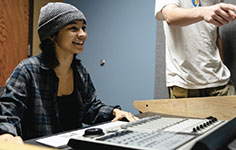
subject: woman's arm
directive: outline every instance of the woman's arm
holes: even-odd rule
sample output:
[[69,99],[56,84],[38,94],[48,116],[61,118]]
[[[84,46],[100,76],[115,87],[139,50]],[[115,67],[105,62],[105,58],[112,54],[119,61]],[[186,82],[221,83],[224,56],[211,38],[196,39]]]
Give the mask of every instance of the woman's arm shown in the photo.
[[27,98],[27,90],[26,86],[28,78],[25,70],[23,66],[22,68],[19,64],[17,68],[16,68],[8,79],[6,83],[6,89],[4,93],[0,98],[0,134],[10,133],[11,134],[16,136],[18,135],[22,135],[21,119],[23,116],[24,109],[26,108],[24,102]]

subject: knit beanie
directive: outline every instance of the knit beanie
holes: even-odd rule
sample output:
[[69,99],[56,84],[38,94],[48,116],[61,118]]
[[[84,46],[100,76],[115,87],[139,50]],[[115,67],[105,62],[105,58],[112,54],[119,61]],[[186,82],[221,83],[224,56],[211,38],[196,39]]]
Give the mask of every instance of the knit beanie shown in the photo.
[[71,22],[77,20],[84,20],[86,23],[86,19],[83,13],[75,7],[69,4],[61,2],[53,2],[55,3],[50,2],[41,8],[38,23],[38,31],[39,37],[41,42],[49,37],[54,34],[66,25]]

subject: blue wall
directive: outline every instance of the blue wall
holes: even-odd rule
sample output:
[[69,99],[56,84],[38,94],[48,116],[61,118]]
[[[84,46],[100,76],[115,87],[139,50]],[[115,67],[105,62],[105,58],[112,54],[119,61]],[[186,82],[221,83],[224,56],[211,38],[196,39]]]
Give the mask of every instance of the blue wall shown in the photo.
[[[121,105],[122,109],[137,114],[137,110],[133,106],[133,100],[145,100],[154,98],[155,59],[155,49],[156,21],[154,15],[154,0],[66,0],[63,2],[71,3],[82,11],[85,15],[87,19],[87,26],[88,38],[86,42],[83,54],[80,56],[84,64],[91,76],[97,91],[98,98],[102,99],[103,102],[109,105],[113,105],[117,104]],[[105,61],[105,65],[101,67],[99,63],[103,58]]]

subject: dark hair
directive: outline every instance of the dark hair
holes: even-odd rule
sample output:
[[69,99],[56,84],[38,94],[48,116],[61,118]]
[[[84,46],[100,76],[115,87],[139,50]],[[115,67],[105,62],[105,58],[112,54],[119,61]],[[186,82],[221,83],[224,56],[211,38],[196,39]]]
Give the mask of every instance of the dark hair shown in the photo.
[[40,44],[39,46],[42,51],[43,59],[44,57],[45,61],[50,65],[48,66],[54,68],[59,65],[59,61],[57,59],[55,49],[55,44],[51,39],[47,38],[48,39],[43,40]]

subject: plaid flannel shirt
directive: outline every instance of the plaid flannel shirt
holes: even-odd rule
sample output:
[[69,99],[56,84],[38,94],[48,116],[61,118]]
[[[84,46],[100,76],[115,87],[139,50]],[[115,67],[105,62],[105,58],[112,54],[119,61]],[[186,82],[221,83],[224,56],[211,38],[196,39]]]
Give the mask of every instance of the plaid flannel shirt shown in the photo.
[[[6,90],[0,101],[0,134],[7,133],[22,136],[23,140],[53,134],[60,131],[61,126],[58,114],[59,114],[56,100],[58,88],[58,79],[53,69],[49,67],[42,54],[23,60],[15,69],[9,78],[6,83]],[[119,106],[108,106],[104,104],[96,98],[95,89],[88,73],[77,58],[75,56],[72,65],[73,70],[76,72],[75,78],[78,83],[74,83],[77,85],[74,90],[76,90],[77,98],[80,105],[78,109],[78,118],[70,118],[73,119],[77,119],[78,127],[82,127],[82,123],[90,124],[94,124],[99,122],[111,120],[114,117],[112,113],[114,108],[119,108]]]

